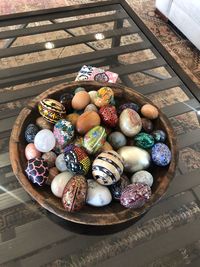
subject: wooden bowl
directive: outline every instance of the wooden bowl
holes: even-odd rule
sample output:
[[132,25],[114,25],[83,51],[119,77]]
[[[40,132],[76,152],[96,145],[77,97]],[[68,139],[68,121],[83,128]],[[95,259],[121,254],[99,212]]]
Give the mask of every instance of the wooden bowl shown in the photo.
[[52,98],[58,100],[62,93],[71,92],[78,87],[84,87],[87,91],[96,90],[103,86],[108,86],[112,88],[115,95],[115,99],[120,103],[135,102],[141,105],[148,103],[154,104],[150,100],[132,89],[118,84],[102,84],[91,81],[85,81],[83,82],[72,82],[56,86],[46,91],[38,96],[28,103],[27,107],[22,110],[17,118],[12,130],[9,147],[10,151],[10,158],[13,170],[14,173],[25,190],[43,207],[49,211],[66,220],[84,225],[103,226],[116,225],[125,223],[136,219],[150,209],[165,193],[174,175],[177,162],[177,151],[175,134],[169,121],[164,114],[160,111],[159,118],[154,121],[154,128],[164,130],[167,135],[167,142],[172,154],[172,159],[170,164],[166,167],[157,167],[153,169],[154,183],[152,189],[152,195],[150,201],[145,204],[142,208],[134,210],[125,208],[118,203],[113,201],[108,206],[99,208],[88,206],[86,205],[81,211],[70,213],[65,211],[62,205],[61,200],[54,196],[48,186],[44,188],[40,188],[32,184],[25,175],[25,170],[27,163],[24,152],[26,144],[24,136],[25,129],[29,123],[34,123],[36,118],[40,116],[37,106],[40,100],[46,98]]

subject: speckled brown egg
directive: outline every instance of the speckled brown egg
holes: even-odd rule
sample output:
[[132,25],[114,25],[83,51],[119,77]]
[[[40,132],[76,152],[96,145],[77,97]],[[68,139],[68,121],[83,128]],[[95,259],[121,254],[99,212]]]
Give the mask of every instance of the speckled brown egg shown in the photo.
[[141,110],[141,114],[145,117],[149,119],[155,119],[157,118],[159,114],[158,109],[154,106],[150,104],[146,104],[142,106]]
[[80,116],[77,121],[76,125],[76,129],[79,134],[84,134],[94,127],[100,125],[101,120],[99,115],[94,111],[87,111],[80,115]]
[[88,92],[84,91],[79,91],[81,92],[76,93],[73,98],[72,101],[72,107],[77,110],[81,110],[85,108],[90,102],[90,94],[89,96]]

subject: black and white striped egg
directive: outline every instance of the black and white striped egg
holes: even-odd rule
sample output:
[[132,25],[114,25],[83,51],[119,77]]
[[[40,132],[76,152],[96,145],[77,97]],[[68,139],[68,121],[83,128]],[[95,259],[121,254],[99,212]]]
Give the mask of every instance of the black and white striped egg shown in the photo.
[[111,150],[100,153],[93,162],[92,169],[92,174],[94,178],[99,184],[106,185],[111,185],[117,182],[120,178],[123,172],[124,167],[123,166],[123,162],[121,156],[116,152],[112,150]]

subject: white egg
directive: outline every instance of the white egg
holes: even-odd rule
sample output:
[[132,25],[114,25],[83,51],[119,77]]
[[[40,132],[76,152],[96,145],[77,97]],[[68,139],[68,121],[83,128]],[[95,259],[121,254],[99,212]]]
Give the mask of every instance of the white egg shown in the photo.
[[37,150],[41,152],[48,152],[52,150],[55,146],[56,142],[55,138],[52,132],[48,129],[42,129],[44,130],[40,130],[36,135],[34,140],[34,144]]
[[153,183],[153,177],[151,173],[147,171],[141,170],[143,171],[139,171],[133,174],[131,178],[131,182],[134,183],[141,183],[146,184],[151,187]]
[[66,171],[64,172],[63,172],[55,176],[51,184],[51,190],[54,195],[60,198],[62,197],[64,189],[66,185],[73,175],[73,174],[67,171]]

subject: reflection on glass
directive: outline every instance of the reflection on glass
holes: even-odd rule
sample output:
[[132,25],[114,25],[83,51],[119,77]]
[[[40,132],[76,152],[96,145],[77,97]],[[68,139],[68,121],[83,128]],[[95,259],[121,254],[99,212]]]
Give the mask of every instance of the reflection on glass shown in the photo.
[[47,49],[51,49],[55,48],[55,46],[53,42],[46,42],[45,45],[46,50]]
[[101,40],[105,39],[105,37],[103,33],[96,33],[95,36],[96,40]]

